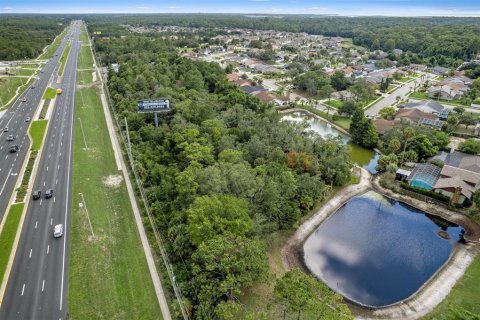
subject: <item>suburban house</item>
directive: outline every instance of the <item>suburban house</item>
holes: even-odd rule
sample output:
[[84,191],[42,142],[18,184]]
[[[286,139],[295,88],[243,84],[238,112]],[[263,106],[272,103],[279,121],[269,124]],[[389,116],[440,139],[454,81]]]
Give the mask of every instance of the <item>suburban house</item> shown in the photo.
[[425,113],[429,113],[437,115],[439,119],[443,120],[447,120],[450,109],[444,107],[444,106],[437,102],[432,100],[424,100],[426,101],[421,101],[413,103],[409,103],[405,104],[399,106],[399,108],[410,109],[416,109],[421,111]]
[[448,154],[445,159],[444,165],[440,173],[440,176],[433,187],[434,191],[447,196],[452,199],[452,203],[463,204],[466,199],[471,199],[474,192],[480,189],[480,156],[472,155],[463,152],[455,151],[455,152]]
[[393,128],[395,123],[394,120],[388,120],[381,118],[373,120],[373,123],[376,128],[377,132],[381,135],[385,134],[385,133]]
[[454,76],[445,79],[433,86],[427,89],[427,95],[432,98],[448,100],[458,99],[462,97],[469,89],[473,81],[469,78],[464,76]]
[[349,100],[353,98],[353,94],[350,91],[344,90],[340,91],[334,92],[331,94],[331,98],[334,99],[341,101],[344,101]]
[[395,117],[395,121],[400,121],[404,120],[420,125],[424,125],[432,127],[439,129],[442,127],[443,123],[437,115],[431,113],[427,113],[415,108],[404,108],[398,110],[397,114]]

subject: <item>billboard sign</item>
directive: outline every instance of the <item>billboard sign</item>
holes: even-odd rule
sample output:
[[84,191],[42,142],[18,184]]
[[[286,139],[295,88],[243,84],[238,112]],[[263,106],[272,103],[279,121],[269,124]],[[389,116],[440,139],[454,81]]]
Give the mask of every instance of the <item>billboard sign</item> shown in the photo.
[[170,100],[161,98],[159,99],[152,99],[138,100],[138,112],[142,113],[159,112],[167,112],[171,110],[170,105]]

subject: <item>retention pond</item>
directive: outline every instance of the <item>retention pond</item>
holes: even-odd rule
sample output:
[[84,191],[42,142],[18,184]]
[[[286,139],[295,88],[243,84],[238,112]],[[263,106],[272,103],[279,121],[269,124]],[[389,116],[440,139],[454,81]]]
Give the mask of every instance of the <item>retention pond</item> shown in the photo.
[[306,112],[300,111],[294,111],[296,112],[289,113],[283,116],[283,119],[288,121],[308,124],[307,130],[313,131],[324,138],[328,138],[329,136],[336,137],[341,137],[343,142],[349,145],[350,149],[350,160],[354,163],[356,163],[373,174],[377,172],[375,169],[380,155],[373,151],[359,146],[351,142],[349,136],[339,131],[329,123],[318,118]]
[[390,305],[410,297],[446,263],[457,243],[462,240],[463,228],[437,217],[433,217],[404,203],[391,199],[371,190],[349,200],[325,221],[309,237],[304,244],[304,261],[307,268],[331,288],[341,294],[349,300],[364,306],[379,307]]

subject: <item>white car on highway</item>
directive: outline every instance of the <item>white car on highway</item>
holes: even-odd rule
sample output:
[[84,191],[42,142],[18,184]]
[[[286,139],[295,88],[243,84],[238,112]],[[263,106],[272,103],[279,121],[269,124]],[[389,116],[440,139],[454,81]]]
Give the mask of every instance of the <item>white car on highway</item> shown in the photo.
[[61,224],[57,224],[59,225],[55,225],[54,229],[54,233],[53,234],[55,238],[58,238],[62,236],[63,234],[63,225]]

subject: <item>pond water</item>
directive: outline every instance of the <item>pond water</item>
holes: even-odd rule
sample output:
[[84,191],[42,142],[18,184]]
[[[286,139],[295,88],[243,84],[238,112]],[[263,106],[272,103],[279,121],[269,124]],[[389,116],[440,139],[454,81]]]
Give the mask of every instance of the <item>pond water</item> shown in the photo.
[[442,219],[430,216],[421,211],[401,202],[392,199],[370,190],[362,195],[352,198],[322,224],[304,243],[304,260],[307,267],[313,274],[322,280],[331,288],[350,300],[362,305],[376,307],[389,305],[407,298],[417,291],[448,259],[454,247],[461,238],[462,228]]
[[313,131],[325,138],[331,136],[336,137],[338,136],[342,138],[343,142],[349,145],[350,149],[350,158],[353,163],[356,163],[366,169],[373,174],[377,172],[375,169],[380,155],[372,150],[361,147],[351,142],[349,136],[339,131],[328,123],[317,118],[305,112],[299,111],[284,115],[283,118],[288,121],[300,123],[304,122],[308,124],[308,129]]

